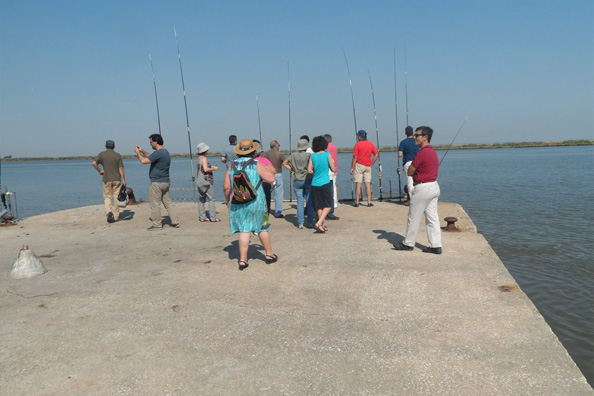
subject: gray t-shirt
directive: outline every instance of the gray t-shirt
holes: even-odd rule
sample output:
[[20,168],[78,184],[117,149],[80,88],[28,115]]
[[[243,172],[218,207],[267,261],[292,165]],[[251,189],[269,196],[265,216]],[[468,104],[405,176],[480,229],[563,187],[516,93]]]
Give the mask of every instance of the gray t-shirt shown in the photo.
[[171,159],[169,152],[163,148],[153,152],[148,158],[151,162],[150,166],[149,175],[151,182],[170,182],[169,175],[169,171]]
[[231,144],[226,147],[222,156],[222,157],[226,158],[226,163],[228,168],[234,160],[235,161],[238,157],[234,150],[235,145]]
[[295,175],[295,180],[299,181],[303,181],[307,179],[312,177],[314,175],[307,175],[307,169],[308,163],[311,155],[305,151],[300,151],[291,154],[288,159],[291,164],[292,169]]

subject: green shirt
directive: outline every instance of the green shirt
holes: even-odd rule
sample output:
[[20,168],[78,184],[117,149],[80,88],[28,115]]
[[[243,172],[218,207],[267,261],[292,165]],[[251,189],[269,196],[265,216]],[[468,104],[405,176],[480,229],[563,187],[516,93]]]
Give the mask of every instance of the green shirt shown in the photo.
[[121,177],[119,169],[124,167],[121,155],[112,149],[108,149],[100,153],[96,156],[95,162],[102,165],[104,173],[103,178],[104,183],[115,181],[121,181]]

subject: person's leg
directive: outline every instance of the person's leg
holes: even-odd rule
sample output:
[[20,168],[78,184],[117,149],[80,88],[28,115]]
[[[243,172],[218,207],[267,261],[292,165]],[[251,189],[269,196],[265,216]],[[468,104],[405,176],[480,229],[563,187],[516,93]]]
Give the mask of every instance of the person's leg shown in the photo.
[[403,242],[404,245],[411,247],[415,245],[421,221],[423,214],[432,197],[428,196],[428,189],[423,185],[417,185],[411,197],[411,201],[407,221],[407,227],[406,236]]
[[265,253],[267,256],[274,257],[274,255],[271,244],[271,240],[270,237],[269,232],[259,232],[258,235],[260,241],[265,250]]
[[205,221],[206,219],[206,215],[205,204],[207,196],[206,197],[206,192],[199,189],[198,191],[199,197],[198,207],[199,213],[199,221]]
[[209,207],[209,217],[210,221],[214,222],[217,218],[216,213],[215,201],[214,192],[214,188],[212,185],[207,189],[206,193],[206,197],[208,201]]
[[307,217],[308,225],[311,226],[313,225],[314,209],[312,199],[312,194],[311,187],[312,179],[306,179],[305,183],[304,184],[304,194],[307,205]]
[[275,176],[276,186],[274,191],[275,199],[275,216],[279,216],[282,214],[283,194],[283,180],[282,173],[276,173]]
[[407,173],[409,168],[412,163],[412,161],[408,161],[403,167],[406,178],[407,197],[407,201],[410,202],[411,197],[413,189],[413,178],[412,176],[408,176]]
[[119,207],[117,202],[117,198],[119,194],[121,186],[122,185],[120,181],[114,181],[116,182],[111,182],[111,195],[110,199],[112,210],[111,210],[114,216],[114,221],[119,221]]
[[266,200],[267,212],[268,213],[270,213],[271,207],[271,184],[264,182],[263,181],[262,185],[265,195]]
[[158,228],[162,228],[161,219],[161,190],[159,186],[159,183],[151,182],[149,192],[149,205],[151,212],[152,226]]
[[305,182],[303,181],[293,180],[293,190],[296,197],[297,203],[297,217],[298,225],[301,226],[304,224],[304,191],[303,187]]
[[239,233],[239,240],[238,238],[239,243],[240,261],[245,261],[247,264],[248,258],[248,251],[250,239],[250,233]]
[[371,182],[365,182],[366,191],[367,197],[367,201],[368,205],[371,204],[372,194],[371,186]]
[[111,211],[111,197],[110,199],[111,184],[110,182],[106,182],[104,183],[103,184],[103,193],[105,212],[106,217]]
[[330,211],[330,207],[324,207],[326,208],[318,209],[318,225],[325,229],[324,224],[325,219]]
[[437,248],[442,246],[441,235],[441,230],[437,208],[438,204],[438,199],[440,195],[440,189],[438,183],[436,182],[430,184],[429,192],[432,197],[425,210],[426,228],[429,245],[433,248]]
[[362,192],[362,182],[356,182],[356,189],[355,204],[358,205],[359,203]]
[[173,225],[179,224],[179,222],[170,199],[169,192],[170,187],[170,183],[161,183],[163,184],[162,188],[163,192],[162,199],[163,204],[167,211],[169,215],[172,226]]

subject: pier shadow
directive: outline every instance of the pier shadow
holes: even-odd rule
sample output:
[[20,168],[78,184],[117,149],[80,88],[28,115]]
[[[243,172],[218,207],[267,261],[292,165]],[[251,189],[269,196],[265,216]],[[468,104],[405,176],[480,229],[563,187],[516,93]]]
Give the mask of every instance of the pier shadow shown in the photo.
[[[253,260],[260,260],[264,261],[266,257],[264,248],[261,244],[257,243],[252,244],[252,239],[250,239],[250,244],[248,248],[248,261]],[[239,248],[239,244],[238,240],[234,240],[228,246],[223,249],[227,253],[230,260],[238,261],[240,258]],[[256,236],[252,235],[251,238],[259,238]]]
[[[403,242],[406,236],[393,232],[389,232],[384,230],[372,230],[373,233],[377,234],[377,239],[382,239],[388,242],[393,250],[394,249],[392,245],[396,243]],[[422,249],[426,248],[427,246],[417,243],[416,242],[415,247]]]

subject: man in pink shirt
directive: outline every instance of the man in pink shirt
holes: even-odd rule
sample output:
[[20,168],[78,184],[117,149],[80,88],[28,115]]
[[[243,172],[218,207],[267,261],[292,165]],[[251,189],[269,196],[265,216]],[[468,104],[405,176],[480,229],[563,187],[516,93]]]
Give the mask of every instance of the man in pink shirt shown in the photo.
[[334,211],[337,207],[338,201],[338,194],[336,186],[336,174],[338,173],[337,158],[337,148],[332,142],[332,136],[329,134],[325,134],[324,137],[328,143],[328,147],[326,151],[328,151],[332,157],[334,161],[336,169],[336,173],[329,169],[329,177],[333,184],[333,191],[334,203],[326,219],[333,220],[337,220],[340,218],[334,215]]
[[372,191],[371,190],[371,168],[378,158],[378,153],[373,143],[367,140],[367,133],[363,130],[359,130],[357,133],[357,137],[358,141],[354,147],[353,158],[350,173],[354,176],[354,180],[356,183],[356,193],[355,202],[353,206],[358,207],[362,191],[362,186],[361,182],[364,181],[365,183],[367,195],[367,206],[370,207],[374,205],[371,202]]

